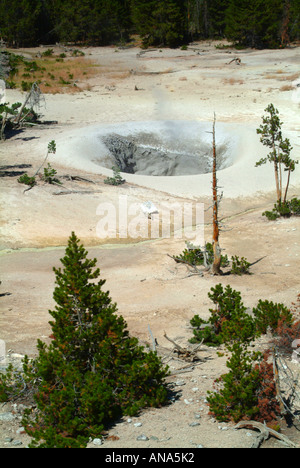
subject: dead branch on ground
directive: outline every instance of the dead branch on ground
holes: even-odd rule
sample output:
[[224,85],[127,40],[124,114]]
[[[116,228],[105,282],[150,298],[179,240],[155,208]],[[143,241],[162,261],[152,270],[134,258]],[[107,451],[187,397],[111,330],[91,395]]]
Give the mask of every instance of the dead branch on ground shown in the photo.
[[91,194],[102,193],[102,190],[96,190],[92,191],[86,190],[71,190],[67,189],[67,191],[63,191],[55,192],[52,194],[55,196],[69,195],[76,194]]
[[177,263],[185,264],[186,265],[192,269],[192,271],[190,270],[189,269],[190,273],[188,276],[188,277],[193,276],[204,276],[204,273],[196,266],[191,263],[187,261],[171,255],[167,254],[168,256],[169,257],[173,259]]
[[239,57],[235,57],[235,58],[230,61],[231,62],[226,63],[226,65],[229,65],[233,63],[234,62],[236,63],[234,64],[241,65],[241,59]]
[[241,421],[236,425],[234,429],[251,428],[257,429],[261,432],[254,443],[253,442],[252,448],[259,448],[262,443],[267,440],[272,436],[278,439],[289,446],[293,448],[299,448],[299,446],[294,443],[289,439],[285,436],[270,428],[263,424],[256,421]]
[[94,181],[80,176],[75,175],[75,176],[67,174],[59,177],[61,179],[66,179],[70,181],[81,181],[89,183],[96,184]]
[[176,354],[178,358],[189,362],[193,362],[201,360],[197,354],[197,352],[201,347],[203,343],[203,341],[198,345],[196,347],[190,348],[184,348],[177,343],[166,335],[166,332],[164,332],[164,337],[170,342],[174,345],[174,349],[171,351]]

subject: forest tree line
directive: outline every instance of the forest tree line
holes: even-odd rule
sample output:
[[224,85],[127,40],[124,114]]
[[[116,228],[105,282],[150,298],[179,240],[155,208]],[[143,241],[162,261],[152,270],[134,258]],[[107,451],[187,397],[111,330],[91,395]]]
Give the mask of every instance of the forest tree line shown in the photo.
[[135,34],[141,36],[144,47],[153,46],[177,47],[198,39],[226,39],[241,47],[268,48],[284,47],[291,42],[300,39],[300,0],[95,0],[0,0],[0,38],[9,46],[23,47],[57,43],[76,43],[84,45],[95,45],[124,44]]

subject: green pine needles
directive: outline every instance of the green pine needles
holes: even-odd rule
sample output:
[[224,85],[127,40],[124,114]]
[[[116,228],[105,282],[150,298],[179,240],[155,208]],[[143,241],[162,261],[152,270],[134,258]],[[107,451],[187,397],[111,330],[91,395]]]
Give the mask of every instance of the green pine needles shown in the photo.
[[215,306],[209,310],[211,314],[207,322],[198,315],[195,315],[190,322],[193,328],[193,336],[190,340],[191,343],[196,343],[203,342],[209,346],[219,346],[223,344],[227,345],[238,340],[242,343],[248,344],[256,338],[267,333],[268,329],[274,333],[282,320],[288,326],[293,326],[293,316],[288,308],[281,303],[274,303],[267,300],[263,301],[259,300],[257,306],[251,310],[247,310],[242,300],[241,293],[233,289],[228,284],[224,289],[222,284],[218,284],[207,294]]
[[228,284],[225,289],[220,283],[207,294],[214,304],[214,308],[210,309],[211,315],[210,319],[206,322],[197,315],[190,321],[194,329],[194,337],[191,342],[203,342],[210,346],[224,345],[231,355],[226,364],[229,371],[214,382],[214,391],[209,391],[207,399],[211,413],[220,421],[232,421],[237,422],[244,419],[248,420],[252,419],[261,422],[274,422],[280,415],[280,406],[277,398],[276,385],[274,374],[273,363],[268,360],[268,352],[264,355],[259,352],[248,350],[255,338],[267,333],[269,329],[275,336],[282,322],[291,328],[294,323],[293,315],[290,310],[282,304],[276,304],[272,302],[260,300],[256,308],[249,312],[243,304],[240,292],[233,290]]
[[207,400],[210,408],[210,412],[215,416],[218,421],[226,422],[232,420],[235,422],[245,419],[251,420],[259,418],[258,395],[261,385],[261,381],[259,369],[257,365],[261,358],[258,353],[249,352],[246,346],[240,342],[235,342],[230,348],[231,356],[226,365],[229,370],[228,374],[224,374],[215,382],[216,392],[208,392]]
[[168,371],[155,352],[146,352],[144,348],[138,345],[138,339],[130,337],[123,317],[117,315],[117,306],[112,301],[108,292],[103,291],[105,280],[99,279],[100,271],[96,266],[97,261],[88,259],[86,251],[74,233],[71,234],[65,256],[61,261],[64,268],[53,268],[57,279],[53,297],[56,303],[55,310],[51,311],[52,343],[48,346],[39,340],[37,345],[38,357],[25,367],[26,374],[35,385],[35,398],[38,410],[34,419],[28,412],[23,421],[26,431],[33,439],[30,447],[49,448],[62,448],[85,447],[90,438],[101,438],[105,427],[120,416],[137,414],[142,407],[158,407],[167,402],[167,391],[165,381]]

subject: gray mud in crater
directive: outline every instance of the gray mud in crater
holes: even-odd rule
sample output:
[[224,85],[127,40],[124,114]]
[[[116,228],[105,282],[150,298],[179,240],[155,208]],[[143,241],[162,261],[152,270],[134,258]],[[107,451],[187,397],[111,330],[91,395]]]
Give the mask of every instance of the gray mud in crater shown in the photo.
[[[211,193],[212,149],[212,123],[204,121],[190,121],[175,120],[171,121],[134,121],[88,126],[62,133],[57,139],[57,154],[49,162],[63,161],[66,166],[105,176],[111,176],[113,167],[118,166],[126,181],[156,190],[163,190],[169,193],[184,196],[205,196]],[[254,128],[241,125],[219,122],[216,129],[216,136],[218,179],[223,187],[226,181],[227,194],[229,189],[234,196],[249,192],[249,184],[254,192],[261,190],[262,184],[266,189],[274,185],[273,176],[255,170],[255,159],[261,148],[261,144]]]
[[[175,176],[205,174],[212,171],[212,151],[210,147],[204,144],[199,151],[199,146],[194,148],[191,142],[186,143],[168,142],[168,145],[161,143],[157,135],[146,133],[141,133],[134,136],[124,136],[114,133],[102,137],[102,141],[110,152],[110,154],[114,159],[114,165],[118,166],[121,172],[132,174],[152,176]],[[226,145],[222,145],[219,149],[218,158],[218,169],[226,167]],[[108,160],[105,167],[110,168]]]

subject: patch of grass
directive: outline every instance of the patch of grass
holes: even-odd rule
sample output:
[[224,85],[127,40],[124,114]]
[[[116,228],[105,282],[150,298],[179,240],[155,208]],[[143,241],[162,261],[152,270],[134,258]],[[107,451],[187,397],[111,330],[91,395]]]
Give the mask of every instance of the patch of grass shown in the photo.
[[124,71],[120,70],[120,71],[111,72],[109,75],[110,78],[116,80],[122,80],[128,78],[130,75],[130,71]]
[[300,76],[300,73],[293,73],[295,74],[291,74],[283,76],[278,79],[281,81],[293,81],[297,80]]
[[265,79],[275,80],[280,81],[293,81],[297,80],[300,76],[300,73],[286,74],[281,70],[279,70],[274,74],[268,73],[264,75]]
[[[13,66],[8,80],[13,80],[15,87],[27,92],[33,82],[38,82],[41,90],[45,94],[49,93],[53,94],[62,93],[76,93],[87,89],[86,81],[97,73],[97,66],[93,64],[91,60],[86,59],[80,54],[75,54],[68,57],[64,54],[56,55],[52,49],[47,49],[39,58],[35,57],[32,61],[20,56],[9,52]],[[51,80],[51,86],[49,86],[49,77]]]
[[281,87],[280,90],[280,91],[285,92],[294,90],[294,86],[290,85],[285,85]]
[[237,79],[235,78],[231,77],[229,78],[225,78],[223,81],[224,84],[234,85],[237,84],[241,85],[245,83],[244,82],[242,79]]

